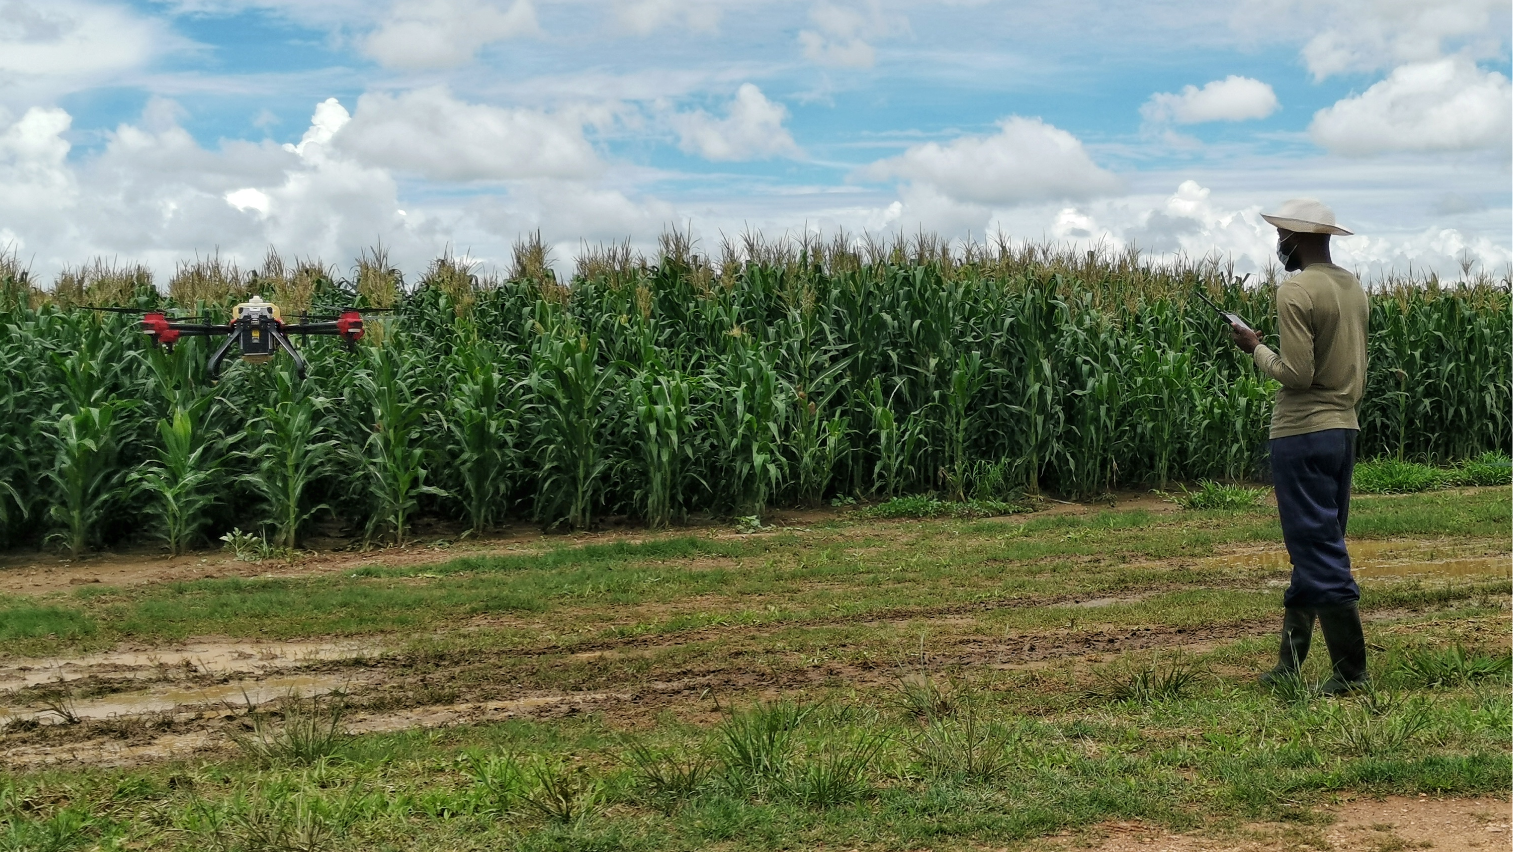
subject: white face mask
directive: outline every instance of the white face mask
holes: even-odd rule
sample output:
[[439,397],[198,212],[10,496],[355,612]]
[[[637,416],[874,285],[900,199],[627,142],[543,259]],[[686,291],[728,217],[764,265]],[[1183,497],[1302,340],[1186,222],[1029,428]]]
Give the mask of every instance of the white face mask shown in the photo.
[[1290,262],[1292,256],[1296,250],[1295,246],[1284,248],[1283,243],[1279,241],[1276,251],[1277,256],[1282,265],[1284,271]]

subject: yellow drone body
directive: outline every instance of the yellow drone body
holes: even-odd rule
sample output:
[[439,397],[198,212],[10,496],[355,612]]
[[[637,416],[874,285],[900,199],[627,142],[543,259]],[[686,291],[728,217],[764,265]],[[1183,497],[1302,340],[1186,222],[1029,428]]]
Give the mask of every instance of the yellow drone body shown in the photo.
[[[277,347],[271,332],[281,327],[283,323],[281,312],[277,305],[265,302],[258,296],[254,296],[248,301],[234,306],[232,316],[232,326],[240,324],[243,330],[241,342],[242,360],[251,363],[264,363],[272,359]],[[248,322],[240,323],[245,318]]]

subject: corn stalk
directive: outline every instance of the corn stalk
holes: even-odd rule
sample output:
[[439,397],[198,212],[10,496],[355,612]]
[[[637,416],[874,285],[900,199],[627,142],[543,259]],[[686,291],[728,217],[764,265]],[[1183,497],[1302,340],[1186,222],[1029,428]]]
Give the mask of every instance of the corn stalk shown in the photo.
[[325,474],[338,446],[323,423],[328,400],[313,395],[284,368],[273,372],[273,399],[262,406],[260,414],[250,425],[252,448],[244,454],[255,468],[253,472],[239,478],[265,500],[265,520],[274,527],[273,546],[290,551],[298,546],[302,526],[326,504],[308,505],[307,493],[315,482]]

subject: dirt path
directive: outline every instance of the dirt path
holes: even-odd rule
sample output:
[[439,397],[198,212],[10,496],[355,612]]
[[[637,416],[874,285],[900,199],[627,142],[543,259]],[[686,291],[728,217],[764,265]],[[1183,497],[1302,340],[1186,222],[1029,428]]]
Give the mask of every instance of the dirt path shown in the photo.
[[51,554],[8,555],[0,565],[0,595],[40,595],[95,583],[120,588],[149,584],[238,577],[299,577],[336,573],[369,566],[428,565],[464,557],[527,553],[543,549],[543,536],[494,539],[458,545],[378,549],[364,552],[329,551],[304,555],[292,560],[269,560],[255,563],[238,561],[234,556],[216,551],[198,552],[174,559],[151,553],[90,555],[74,562]]
[[1218,838],[1191,834],[1173,834],[1138,823],[1104,824],[1083,835],[1062,840],[1059,850],[1088,849],[1094,852],[1276,852],[1302,850],[1337,852],[1386,852],[1390,850],[1432,850],[1436,852],[1493,852],[1510,849],[1510,817],[1513,801],[1491,797],[1455,798],[1394,796],[1383,799],[1357,799],[1329,809],[1334,823],[1321,827],[1285,825],[1275,823],[1248,825],[1234,836]]
[[[710,521],[661,532],[632,527],[587,533],[546,535],[534,526],[518,525],[486,538],[455,540],[455,536],[434,538],[431,542],[404,547],[366,550],[324,549],[306,553],[294,559],[247,563],[219,550],[200,551],[171,559],[154,550],[122,553],[91,554],[76,561],[51,553],[27,551],[0,552],[0,595],[41,595],[92,584],[122,587],[203,579],[242,577],[298,577],[337,573],[370,566],[396,567],[435,564],[463,557],[530,554],[565,545],[639,542],[688,536],[726,538],[741,535],[726,524]],[[1146,511],[1164,516],[1181,510],[1168,499],[1148,492],[1123,492],[1104,502],[1080,503],[1046,500],[1038,511],[1003,518],[1007,522],[1022,523],[1035,517],[1096,514],[1105,511]],[[855,509],[816,509],[775,512],[766,519],[776,529],[822,524],[847,519]],[[1286,553],[1278,544],[1235,555],[1235,559],[1274,567],[1286,565]],[[326,539],[312,542],[316,546],[348,548],[356,545],[352,540]],[[1388,542],[1387,558],[1392,548],[1423,547],[1424,542]],[[1368,559],[1377,555],[1371,542],[1352,543],[1352,551],[1362,546]],[[1485,570],[1485,563],[1466,564],[1466,572]]]
[[[0,660],[0,721],[9,720],[3,757],[19,765],[80,760],[109,764],[151,761],[226,747],[222,727],[249,703],[266,705],[296,693],[308,697],[338,690],[348,696],[353,731],[380,731],[482,723],[523,716],[547,718],[593,711],[620,725],[636,726],[667,710],[694,720],[717,712],[721,700],[796,694],[844,683],[854,688],[886,686],[899,677],[898,663],[845,654],[812,661],[795,652],[760,651],[773,633],[794,629],[793,622],[695,628],[671,634],[585,639],[562,645],[547,625],[530,617],[507,626],[541,632],[542,644],[512,649],[507,657],[461,649],[412,657],[375,636],[340,641],[250,642],[205,639],[166,645],[124,645],[107,652],[68,658]],[[1274,632],[1273,620],[1194,627],[1089,625],[985,635],[978,628],[978,617],[1007,605],[999,600],[932,608],[908,608],[804,623],[807,628],[858,624],[931,629],[931,665],[938,670],[1029,671],[1074,658],[1095,665],[1115,655],[1142,650],[1202,652],[1218,644]],[[1365,541],[1352,546],[1363,572],[1467,574],[1505,571],[1506,557],[1485,555],[1498,543],[1464,539]],[[1272,565],[1286,552],[1252,547],[1198,560],[1198,566]],[[1140,599],[1059,597],[1016,600],[1012,606],[1099,608]],[[617,615],[639,624],[655,615],[632,608]],[[1404,612],[1369,613],[1367,618],[1396,621]],[[58,725],[67,714],[82,724]]]
[[[430,542],[406,547],[347,551],[319,547],[355,547],[354,541],[333,539],[312,541],[317,550],[290,560],[269,560],[257,563],[242,562],[219,550],[197,551],[179,558],[168,558],[154,548],[135,552],[91,554],[74,561],[54,553],[31,551],[0,552],[0,595],[40,595],[92,584],[123,587],[214,578],[297,577],[335,573],[371,566],[420,566],[473,556],[521,555],[566,545],[648,541],[689,536],[721,538],[739,535],[727,524],[710,521],[661,532],[632,527],[577,534],[544,534],[536,526],[518,525],[484,538],[456,540],[454,536],[433,538]],[[1082,504],[1048,500],[1040,511],[1012,516],[1016,523],[1038,516],[1094,513],[1110,510],[1144,510],[1162,514],[1179,511],[1173,503],[1150,493],[1128,492],[1103,503]],[[765,521],[777,529],[845,520],[854,509],[816,509],[773,512]]]

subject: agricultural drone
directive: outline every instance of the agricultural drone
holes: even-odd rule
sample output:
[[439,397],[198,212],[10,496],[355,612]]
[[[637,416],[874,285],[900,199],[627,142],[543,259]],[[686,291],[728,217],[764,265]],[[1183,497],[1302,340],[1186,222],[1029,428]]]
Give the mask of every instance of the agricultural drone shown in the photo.
[[[299,379],[306,376],[307,364],[289,338],[293,335],[334,335],[340,337],[352,351],[364,334],[363,314],[357,309],[344,309],[331,318],[302,316],[303,323],[285,324],[280,307],[255,296],[233,308],[231,321],[226,324],[205,324],[181,321],[198,317],[171,317],[160,311],[145,312],[141,321],[142,329],[156,345],[162,345],[170,352],[181,337],[209,337],[225,335],[226,340],[209,356],[208,369],[212,381],[219,378],[223,362],[233,346],[239,347],[241,360],[252,363],[267,363],[280,349],[293,359]],[[112,308],[93,308],[98,310],[137,313],[129,309]]]

